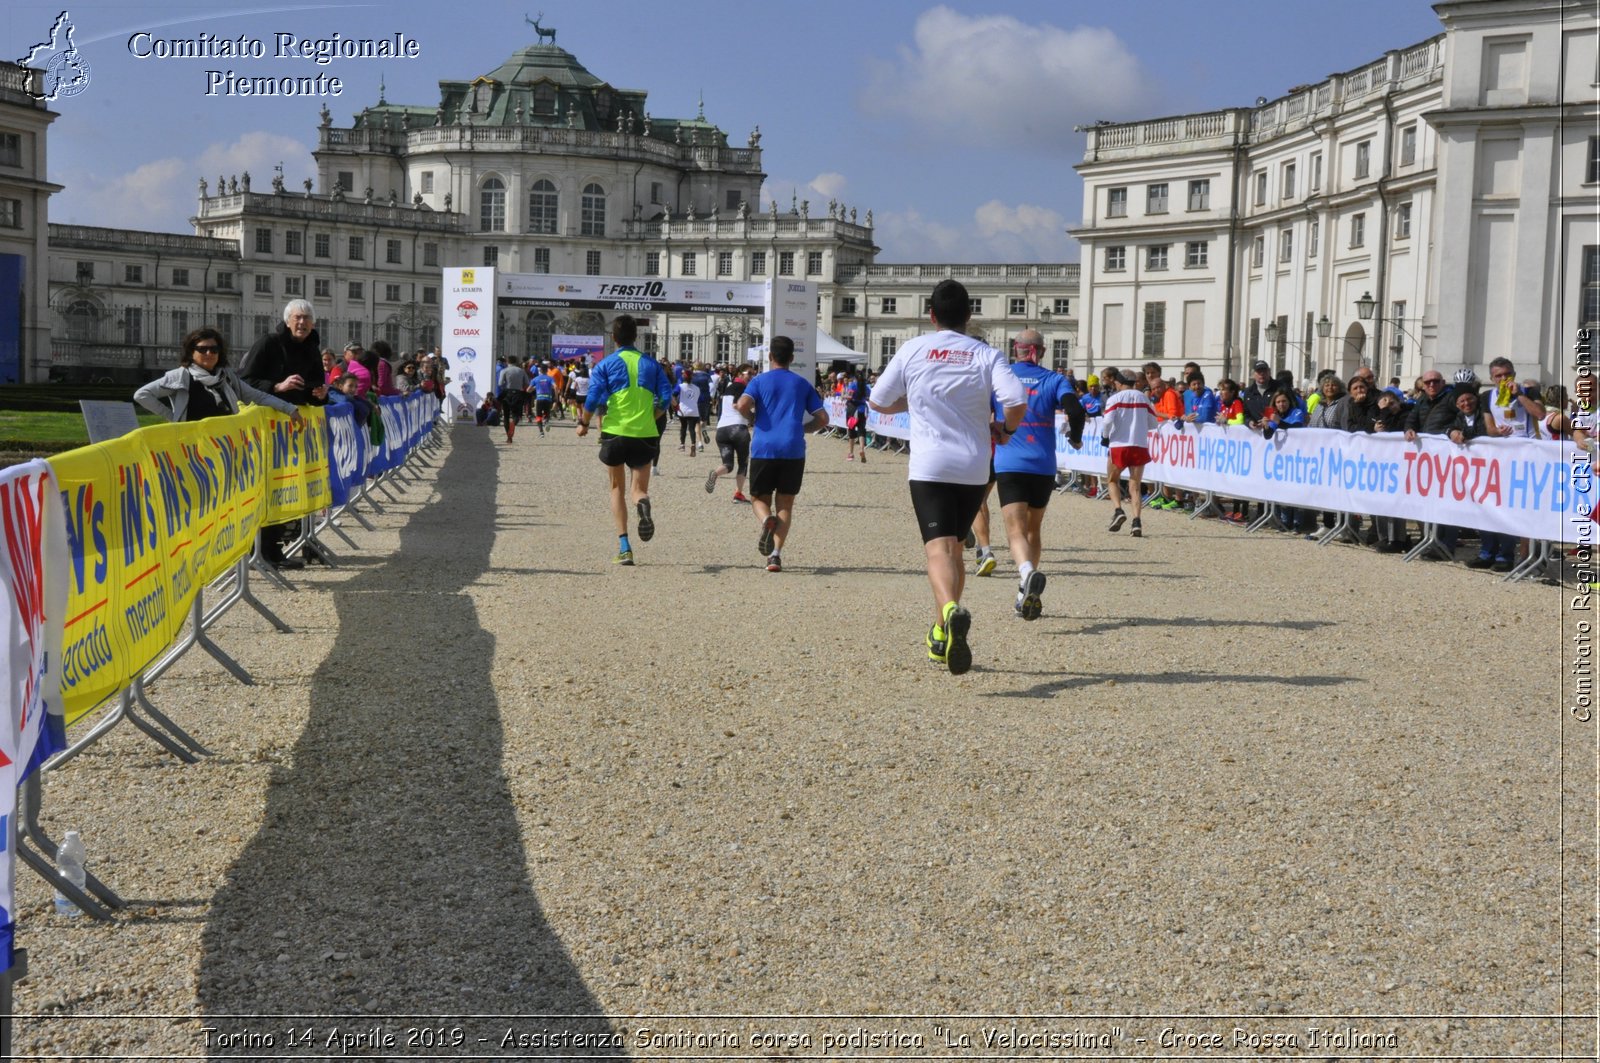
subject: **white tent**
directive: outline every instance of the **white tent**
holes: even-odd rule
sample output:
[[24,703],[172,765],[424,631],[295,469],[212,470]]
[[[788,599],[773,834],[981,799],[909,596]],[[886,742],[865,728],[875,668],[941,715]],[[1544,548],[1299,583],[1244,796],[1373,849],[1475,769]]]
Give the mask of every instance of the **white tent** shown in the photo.
[[[818,327],[815,360],[818,368],[825,368],[831,361],[847,361],[859,366],[866,367],[868,359],[866,355],[856,352],[838,341],[824,330]],[[768,347],[765,343],[747,349],[746,360],[762,369],[766,368]]]

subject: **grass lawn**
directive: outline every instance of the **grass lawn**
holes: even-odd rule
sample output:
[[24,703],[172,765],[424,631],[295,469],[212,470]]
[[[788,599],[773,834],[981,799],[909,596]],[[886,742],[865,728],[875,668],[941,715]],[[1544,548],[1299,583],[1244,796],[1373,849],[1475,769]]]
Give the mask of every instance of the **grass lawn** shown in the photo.
[[[0,439],[9,443],[30,442],[49,444],[87,445],[89,436],[81,413],[30,411],[0,410]],[[141,427],[164,423],[160,417],[147,412],[140,412],[139,421]]]

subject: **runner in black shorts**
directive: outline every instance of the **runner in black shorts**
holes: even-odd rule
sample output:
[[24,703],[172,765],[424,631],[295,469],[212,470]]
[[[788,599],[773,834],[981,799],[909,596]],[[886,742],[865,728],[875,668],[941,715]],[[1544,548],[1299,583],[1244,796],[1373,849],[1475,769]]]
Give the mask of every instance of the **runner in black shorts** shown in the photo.
[[751,381],[735,404],[735,410],[752,420],[751,496],[754,510],[762,528],[757,547],[766,558],[767,572],[782,571],[781,551],[793,527],[794,502],[803,481],[806,449],[805,433],[826,427],[829,417],[812,382],[788,369],[794,357],[794,342],[789,336],[773,336],[768,350],[774,367]]

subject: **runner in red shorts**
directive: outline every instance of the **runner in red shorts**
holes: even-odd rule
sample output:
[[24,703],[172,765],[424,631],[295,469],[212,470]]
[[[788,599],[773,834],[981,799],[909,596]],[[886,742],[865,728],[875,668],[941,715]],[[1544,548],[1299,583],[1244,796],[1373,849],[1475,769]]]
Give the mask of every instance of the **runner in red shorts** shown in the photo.
[[1128,518],[1122,506],[1121,489],[1121,472],[1126,469],[1130,477],[1132,519],[1130,536],[1142,537],[1141,510],[1141,486],[1144,467],[1150,460],[1147,444],[1149,434],[1156,426],[1155,414],[1148,397],[1133,386],[1132,379],[1123,375],[1114,367],[1100,372],[1102,384],[1109,381],[1115,391],[1105,403],[1102,428],[1102,442],[1109,450],[1107,472],[1108,488],[1115,508],[1109,530],[1116,533]]

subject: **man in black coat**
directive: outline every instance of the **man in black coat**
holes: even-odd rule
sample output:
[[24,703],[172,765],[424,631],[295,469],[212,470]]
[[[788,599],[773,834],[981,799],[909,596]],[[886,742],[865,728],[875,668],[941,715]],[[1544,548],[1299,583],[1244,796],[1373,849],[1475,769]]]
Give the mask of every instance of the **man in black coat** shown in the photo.
[[[328,391],[321,356],[321,340],[314,327],[314,310],[309,302],[297,298],[285,305],[282,323],[254,343],[240,365],[239,374],[254,387],[271,392],[296,405],[324,405]],[[262,560],[281,568],[301,568],[304,562],[286,556],[282,547],[296,538],[301,522],[292,521],[263,527],[261,533]]]
[[1278,388],[1270,365],[1264,361],[1257,361],[1253,367],[1253,381],[1240,392],[1240,398],[1244,406],[1247,423],[1253,425],[1261,421]]
[[1430,369],[1421,376],[1422,395],[1414,402],[1407,416],[1405,434],[1407,441],[1415,441],[1418,434],[1445,435],[1454,423],[1456,413],[1453,391],[1438,370]]

